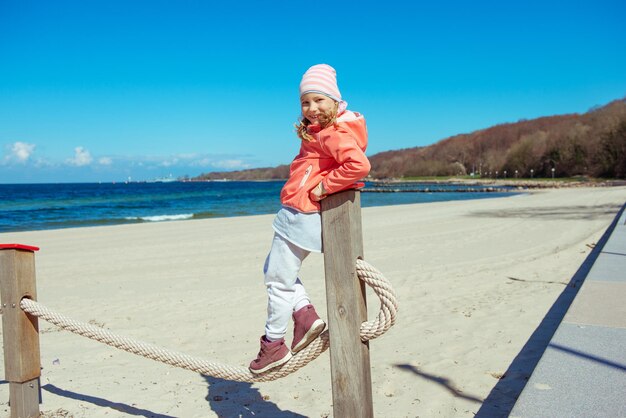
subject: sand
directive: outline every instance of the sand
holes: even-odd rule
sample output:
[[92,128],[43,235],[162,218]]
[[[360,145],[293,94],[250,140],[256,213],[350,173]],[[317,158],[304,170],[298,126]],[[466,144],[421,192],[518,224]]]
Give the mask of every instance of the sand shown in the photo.
[[[370,343],[375,414],[381,417],[457,417],[494,416],[511,408],[525,377],[522,373],[504,375],[626,200],[626,186],[545,190],[503,198],[370,208],[362,209],[365,258],[388,277],[399,295],[400,308],[396,325],[386,334]],[[36,254],[38,302],[67,315],[137,339],[223,363],[245,367],[256,354],[265,319],[266,298],[261,269],[272,237],[272,215],[0,234],[0,243],[20,243],[42,247]],[[325,417],[333,415],[328,351],[297,373],[273,382],[254,384],[229,382],[181,370],[111,348],[41,322],[42,409],[49,416],[98,417]],[[312,254],[306,261],[301,275],[319,312],[326,313],[322,255]],[[0,384],[0,415],[8,416],[8,383]],[[368,292],[370,317],[375,315],[379,302]]]

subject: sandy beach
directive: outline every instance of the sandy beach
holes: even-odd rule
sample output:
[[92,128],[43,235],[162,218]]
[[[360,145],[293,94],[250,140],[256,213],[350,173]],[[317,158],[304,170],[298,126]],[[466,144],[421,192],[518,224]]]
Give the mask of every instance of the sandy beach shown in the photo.
[[[365,259],[384,273],[398,293],[400,309],[395,327],[370,344],[375,414],[381,417],[455,417],[498,416],[498,407],[508,411],[516,399],[514,388],[524,384],[524,374],[504,375],[626,200],[626,186],[545,190],[503,198],[368,208],[362,209]],[[91,323],[140,340],[226,364],[246,366],[256,354],[265,319],[266,298],[261,269],[271,241],[273,215],[0,234],[0,242],[40,246],[36,256],[38,302],[75,319]],[[329,352],[294,374],[274,382],[253,384],[230,382],[167,366],[80,337],[41,321],[42,409],[49,416],[94,417],[332,417]],[[319,312],[326,316],[322,254],[313,254],[306,260],[301,276]],[[0,383],[0,415],[8,416],[8,383]],[[370,318],[378,311],[378,301],[372,292],[368,293]]]

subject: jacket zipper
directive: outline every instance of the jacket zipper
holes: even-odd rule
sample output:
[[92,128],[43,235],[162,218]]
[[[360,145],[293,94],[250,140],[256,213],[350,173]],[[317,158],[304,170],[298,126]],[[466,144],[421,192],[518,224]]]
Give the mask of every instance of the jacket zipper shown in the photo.
[[309,177],[312,171],[312,165],[309,165],[306,170],[304,176],[301,181],[299,185],[299,188],[302,188],[305,184]]

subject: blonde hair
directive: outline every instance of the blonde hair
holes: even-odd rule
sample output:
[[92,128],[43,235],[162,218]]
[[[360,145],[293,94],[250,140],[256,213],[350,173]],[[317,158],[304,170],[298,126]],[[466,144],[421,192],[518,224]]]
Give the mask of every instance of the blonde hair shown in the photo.
[[[321,113],[319,119],[321,128],[324,129],[331,125],[335,125],[336,124],[338,108],[339,103],[335,101],[333,108],[329,112]],[[295,123],[294,126],[296,128],[296,132],[299,138],[307,142],[311,142],[314,138],[309,134],[307,129],[311,122],[303,116],[296,125]]]

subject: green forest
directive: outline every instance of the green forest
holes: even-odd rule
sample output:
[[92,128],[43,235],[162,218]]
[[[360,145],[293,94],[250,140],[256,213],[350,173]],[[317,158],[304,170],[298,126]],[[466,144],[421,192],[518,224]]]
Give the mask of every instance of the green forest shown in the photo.
[[[586,176],[593,178],[626,179],[626,99],[618,99],[604,106],[595,107],[583,114],[572,114],[549,116],[498,125],[470,133],[455,135],[428,146],[388,151],[369,156],[372,166],[370,177],[374,179],[399,179],[408,177],[457,176],[475,175],[484,178],[537,178]],[[225,179],[244,180],[284,179],[288,176],[289,165],[229,172],[216,172],[199,175],[195,180]]]

